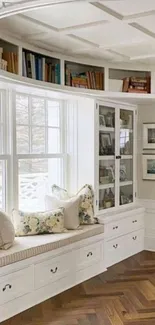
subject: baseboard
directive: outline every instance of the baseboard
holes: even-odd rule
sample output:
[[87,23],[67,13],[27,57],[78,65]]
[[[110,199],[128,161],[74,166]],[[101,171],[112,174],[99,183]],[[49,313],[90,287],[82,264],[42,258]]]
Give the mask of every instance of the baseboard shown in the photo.
[[154,252],[155,250],[155,237],[145,237],[144,240],[144,248],[145,250]]
[[142,199],[138,199],[138,203],[145,208],[145,216],[144,218],[145,230],[144,245],[144,249],[147,250],[151,251],[155,251],[155,200],[151,200],[145,199],[147,200]]

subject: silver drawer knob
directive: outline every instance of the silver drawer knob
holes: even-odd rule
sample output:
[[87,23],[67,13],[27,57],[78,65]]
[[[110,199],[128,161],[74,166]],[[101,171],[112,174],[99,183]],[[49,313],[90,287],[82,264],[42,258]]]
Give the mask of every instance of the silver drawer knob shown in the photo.
[[8,284],[7,284],[3,287],[2,291],[4,292],[7,288],[11,289],[12,287],[12,285]]
[[87,255],[87,257],[92,256],[94,254],[91,252],[90,251]]
[[53,274],[57,272],[58,268],[59,267],[55,267],[55,269],[52,269],[50,270],[52,274],[53,272]]

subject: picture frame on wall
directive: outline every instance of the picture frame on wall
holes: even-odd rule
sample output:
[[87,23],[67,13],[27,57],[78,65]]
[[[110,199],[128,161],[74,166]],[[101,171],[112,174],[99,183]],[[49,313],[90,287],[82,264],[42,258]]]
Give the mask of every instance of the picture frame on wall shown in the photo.
[[155,180],[155,155],[151,154],[153,155],[143,155],[142,163],[143,165],[143,179],[146,180]]
[[144,123],[143,126],[143,149],[155,149],[155,123]]

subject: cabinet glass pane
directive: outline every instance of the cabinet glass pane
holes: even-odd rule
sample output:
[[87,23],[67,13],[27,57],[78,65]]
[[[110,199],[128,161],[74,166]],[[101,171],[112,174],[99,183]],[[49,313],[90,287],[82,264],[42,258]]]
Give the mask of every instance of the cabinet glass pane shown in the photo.
[[133,202],[133,111],[120,109],[120,154],[122,158],[120,161],[120,178],[119,176],[120,184],[120,189],[119,193],[120,205],[124,205]]
[[99,106],[99,155],[101,156],[114,155],[115,153],[115,109],[111,107],[103,106]]
[[120,154],[123,155],[132,155],[133,153],[133,112],[131,111],[121,109],[120,112]]
[[120,182],[132,182],[133,180],[133,160],[131,159],[121,159],[120,162]]
[[115,191],[114,187],[109,187],[111,188],[101,189],[99,191],[99,210],[111,208],[115,206]]
[[100,160],[99,165],[99,181],[100,187],[106,186],[106,184],[113,184],[115,181],[115,161],[114,159],[112,160]]
[[123,205],[128,204],[133,202],[133,186],[132,184],[130,185],[120,186],[120,205]]

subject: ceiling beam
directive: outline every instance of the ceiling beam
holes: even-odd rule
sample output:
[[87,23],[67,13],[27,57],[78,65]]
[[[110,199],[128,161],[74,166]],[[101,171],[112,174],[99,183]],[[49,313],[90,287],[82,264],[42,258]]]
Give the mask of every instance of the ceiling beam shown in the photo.
[[129,25],[145,34],[146,35],[150,36],[151,38],[155,39],[155,33],[153,32],[152,32],[146,28],[135,22],[133,23],[129,23]]
[[68,32],[74,32],[74,31],[87,28],[94,27],[102,25],[109,23],[109,21],[105,20],[100,20],[102,21],[97,21],[83,24],[79,25],[71,26],[70,27],[62,28],[58,29],[59,33],[63,33],[68,34]]
[[152,10],[148,11],[140,12],[138,13],[129,15],[123,16],[123,19],[121,19],[125,22],[130,21],[135,21],[137,19],[150,16],[155,15],[155,10]]
[[123,20],[123,15],[122,15],[115,11],[102,4],[98,2],[90,2],[90,4],[103,11],[108,14],[114,18],[119,20]]

